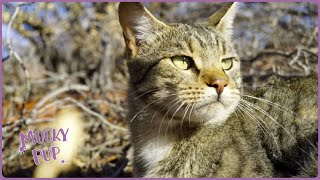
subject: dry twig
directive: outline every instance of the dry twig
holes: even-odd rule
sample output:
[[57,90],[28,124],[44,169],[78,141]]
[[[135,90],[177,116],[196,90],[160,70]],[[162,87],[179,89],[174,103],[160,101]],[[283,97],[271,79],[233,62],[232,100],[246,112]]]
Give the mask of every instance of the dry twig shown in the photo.
[[6,36],[7,37],[6,42],[7,46],[9,49],[9,57],[12,57],[18,61],[21,67],[24,72],[26,79],[26,89],[23,102],[22,107],[20,114],[22,119],[23,119],[25,111],[25,107],[27,102],[29,99],[31,89],[30,76],[28,71],[22,59],[19,54],[15,51],[12,45],[10,33],[11,33],[12,25],[20,10],[20,7],[25,5],[32,4],[30,3],[19,3],[16,7],[15,11],[10,20],[8,26],[8,28]]
[[68,97],[66,98],[65,99],[65,100],[70,101],[75,104],[80,108],[91,115],[95,116],[96,117],[102,121],[104,123],[110,127],[114,129],[126,132],[129,131],[126,128],[120,127],[111,123],[104,118],[106,117],[104,117],[100,114],[96,112],[85,106],[85,105],[74,99],[69,97]]
[[74,90],[79,91],[89,91],[90,88],[89,87],[84,85],[80,85],[76,84],[77,85],[71,85],[60,88],[51,92],[45,96],[36,104],[31,112],[31,117],[34,118],[37,114],[37,110],[42,106],[48,101],[54,98],[59,95],[68,91]]

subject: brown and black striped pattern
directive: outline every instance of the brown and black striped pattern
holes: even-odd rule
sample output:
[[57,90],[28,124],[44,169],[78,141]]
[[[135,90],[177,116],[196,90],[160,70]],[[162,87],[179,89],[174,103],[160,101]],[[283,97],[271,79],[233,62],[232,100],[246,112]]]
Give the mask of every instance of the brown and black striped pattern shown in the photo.
[[[132,145],[134,149],[134,170],[136,176],[153,177],[290,177],[295,176],[308,177],[317,176],[317,124],[318,120],[317,101],[317,74],[300,80],[288,81],[281,81],[273,86],[265,87],[253,92],[240,92],[241,80],[239,59],[233,47],[231,30],[233,18],[236,10],[236,5],[230,3],[217,13],[211,16],[207,23],[196,25],[178,24],[166,24],[156,19],[139,3],[120,3],[119,10],[119,18],[130,58],[128,65],[130,76],[129,91],[129,104],[128,123],[130,128]],[[217,98],[217,94],[208,97],[208,91],[212,92],[208,86],[208,82],[220,78],[226,78],[228,83],[218,100],[210,101]],[[187,56],[192,58],[192,67],[187,70],[182,70],[175,67],[172,62],[172,58],[178,56]],[[223,70],[221,64],[221,59],[233,57],[233,65],[231,69]]]

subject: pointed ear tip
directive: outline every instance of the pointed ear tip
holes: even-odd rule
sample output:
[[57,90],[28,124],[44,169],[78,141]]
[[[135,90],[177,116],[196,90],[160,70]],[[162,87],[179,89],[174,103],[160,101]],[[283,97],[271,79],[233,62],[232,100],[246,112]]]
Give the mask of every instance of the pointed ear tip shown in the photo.
[[139,9],[145,7],[139,2],[120,2],[119,5],[118,9],[119,11],[126,10],[128,8],[134,8]]
[[228,14],[233,14],[233,16],[231,15],[232,18],[236,18],[235,17],[239,10],[239,2],[235,2],[231,3],[227,11],[228,12],[230,13]]
[[118,15],[120,19],[133,16],[133,15],[140,14],[140,13],[145,11],[144,5],[139,2],[120,2],[118,8]]
[[239,2],[234,2],[232,5],[232,7],[238,9],[239,7]]

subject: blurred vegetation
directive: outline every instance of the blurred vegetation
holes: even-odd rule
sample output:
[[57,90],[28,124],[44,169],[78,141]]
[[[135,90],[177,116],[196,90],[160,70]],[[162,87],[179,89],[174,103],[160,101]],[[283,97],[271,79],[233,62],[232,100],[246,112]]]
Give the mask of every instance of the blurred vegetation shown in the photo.
[[[61,173],[59,177],[108,177],[131,176],[132,171],[130,153],[129,135],[126,129],[125,120],[127,95],[126,90],[128,75],[126,65],[126,56],[122,33],[118,20],[117,7],[119,3],[49,3],[41,2],[24,4],[14,3],[6,3],[2,5],[2,38],[3,70],[2,147],[3,175],[12,177],[23,176],[31,177],[36,167],[33,162],[30,151],[32,147],[23,155],[18,152],[19,141],[18,137],[19,132],[25,132],[30,128],[42,128],[55,121],[57,112],[70,106],[80,109],[85,120],[82,149],[72,161],[74,168],[70,171]],[[235,26],[235,37],[236,47],[242,60],[242,69],[245,88],[253,88],[266,85],[278,78],[288,78],[298,76],[306,76],[313,72],[317,72],[318,50],[317,4],[309,3],[241,3]],[[174,22],[191,23],[203,21],[224,4],[222,3],[209,3],[184,2],[182,3],[144,3],[149,10],[158,18],[165,22]],[[12,18],[18,7],[17,17]],[[30,89],[25,87],[29,81]],[[12,29],[8,28],[11,21]],[[30,76],[26,78],[26,71]]]

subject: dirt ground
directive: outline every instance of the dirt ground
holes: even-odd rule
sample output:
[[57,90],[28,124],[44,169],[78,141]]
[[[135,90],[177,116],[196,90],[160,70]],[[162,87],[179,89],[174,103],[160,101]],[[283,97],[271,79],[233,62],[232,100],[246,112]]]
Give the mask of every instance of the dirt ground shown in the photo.
[[[133,151],[130,147],[129,136],[125,122],[126,117],[127,87],[128,75],[126,65],[126,57],[122,33],[118,20],[117,9],[118,3],[6,3],[2,5],[2,47],[2,79],[2,169],[4,177],[37,177],[36,169],[41,167],[34,164],[31,152],[34,147],[41,148],[50,146],[50,144],[37,145],[33,146],[29,144],[25,153],[19,153],[19,132],[27,133],[28,129],[42,129],[55,126],[63,110],[70,108],[77,109],[82,126],[76,123],[72,128],[78,129],[82,136],[76,137],[76,150],[71,153],[68,168],[60,165],[51,165],[50,168],[57,169],[57,177],[132,177],[132,169],[130,155]],[[261,86],[266,86],[279,78],[289,78],[299,76],[306,76],[313,72],[317,71],[318,51],[317,4],[309,3],[240,3],[239,10],[235,22],[235,36],[236,48],[241,58],[241,67],[244,88],[255,88]],[[165,22],[175,22],[190,23],[203,21],[224,4],[223,3],[195,2],[184,2],[182,3],[144,3],[149,10],[158,18]],[[69,151],[61,146],[61,151]]]

